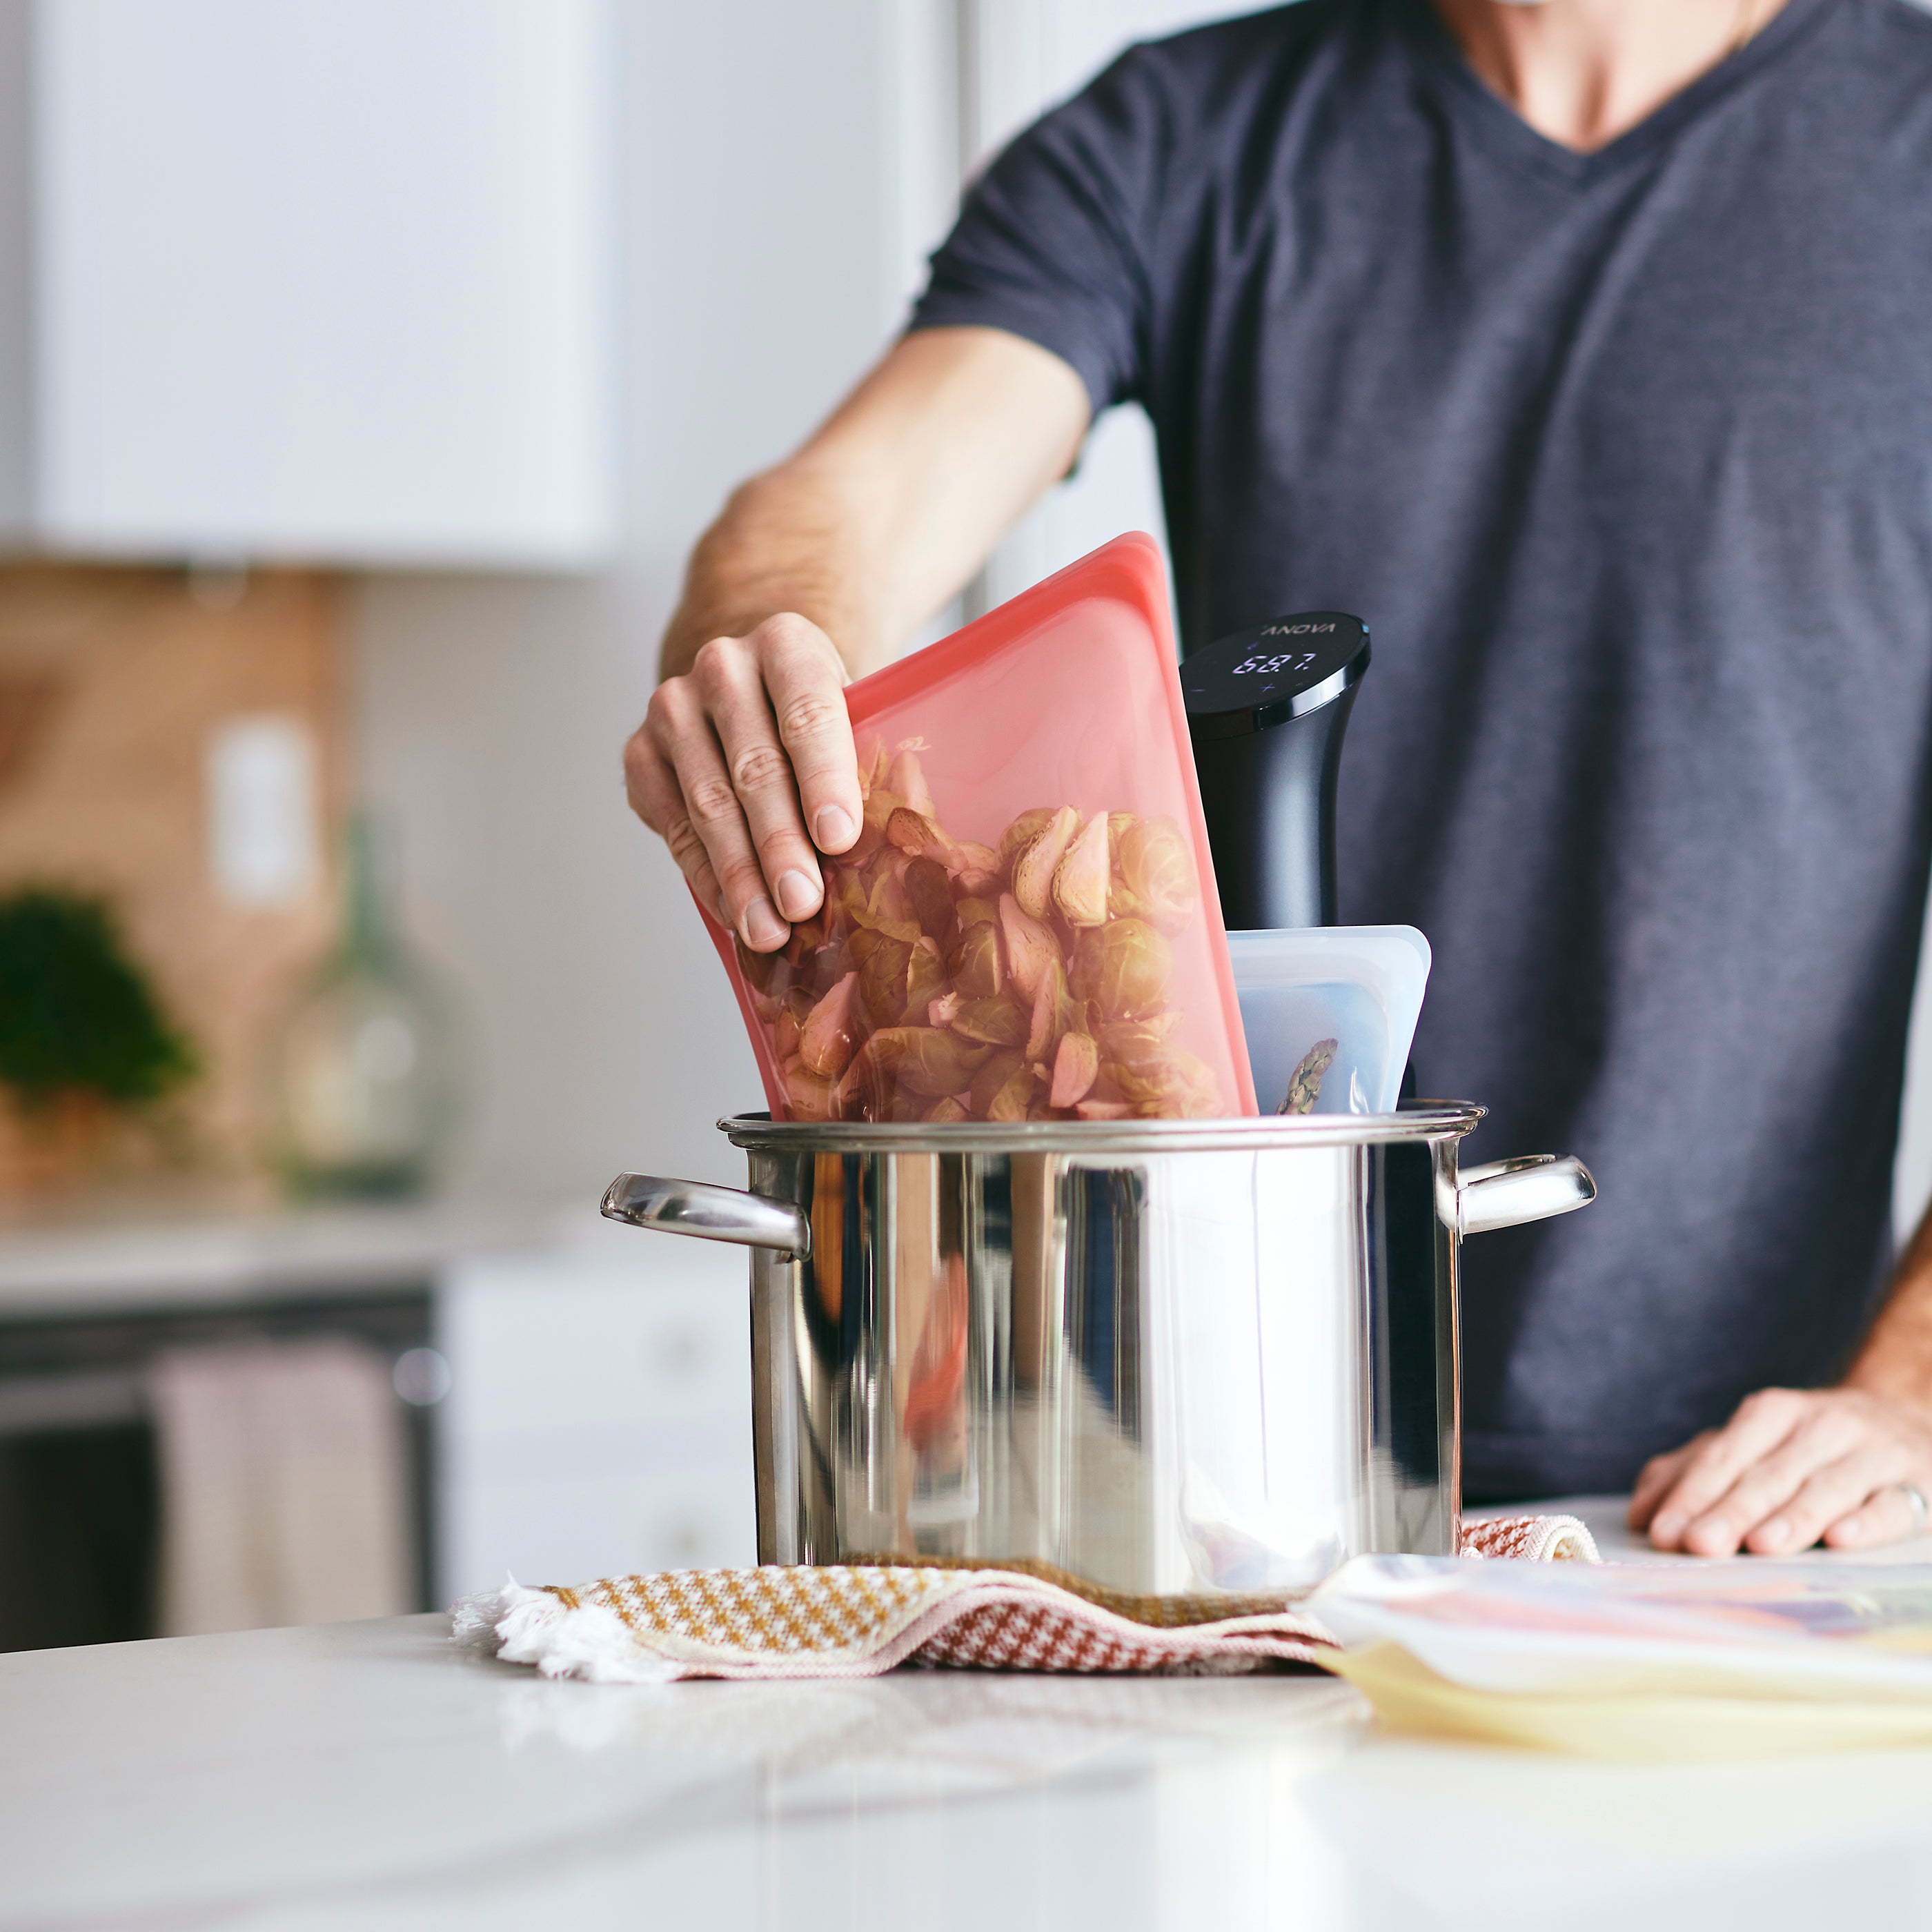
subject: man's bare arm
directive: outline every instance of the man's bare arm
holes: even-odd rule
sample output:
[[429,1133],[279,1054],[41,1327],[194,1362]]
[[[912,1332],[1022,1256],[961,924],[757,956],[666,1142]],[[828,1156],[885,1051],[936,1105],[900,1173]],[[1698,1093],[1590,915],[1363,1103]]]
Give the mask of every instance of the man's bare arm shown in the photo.
[[1892,1285],[1864,1343],[1845,1376],[1844,1386],[1932,1412],[1932,1208],[1928,1208],[1899,1262]]
[[1762,1554],[1790,1553],[1822,1539],[1833,1547],[1864,1547],[1897,1540],[1923,1528],[1904,1486],[1932,1496],[1932,1211],[1928,1211],[1900,1260],[1885,1302],[1840,1385],[1826,1390],[1763,1390],[1747,1399],[1727,1425],[1652,1462],[1640,1475],[1630,1509],[1632,1528],[1647,1528],[1657,1545],[1707,1556],[1731,1554],[1742,1546]]
[[625,755],[632,806],[666,841],[700,899],[755,950],[772,950],[823,901],[817,852],[842,852],[858,834],[860,810],[856,756],[840,692],[848,678],[876,668],[968,579],[1001,532],[1070,466],[1088,425],[1089,400],[1076,372],[1050,352],[997,329],[926,331],[902,339],[796,455],[741,486],[694,550],[660,657],[661,684]]

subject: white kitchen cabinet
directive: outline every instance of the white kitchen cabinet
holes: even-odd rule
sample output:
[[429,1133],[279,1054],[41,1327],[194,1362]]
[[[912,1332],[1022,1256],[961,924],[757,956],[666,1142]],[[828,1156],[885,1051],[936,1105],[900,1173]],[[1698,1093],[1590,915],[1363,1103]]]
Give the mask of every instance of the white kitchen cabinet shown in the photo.
[[343,564],[574,567],[600,557],[612,527],[612,24],[604,0],[7,0],[0,4],[0,538],[14,548],[102,556],[304,560]]
[[734,1442],[704,1438],[666,1439],[659,1453],[592,1452],[586,1443],[568,1472],[532,1478],[513,1475],[460,1484],[451,1490],[443,1546],[450,1552],[446,1594],[453,1597],[500,1587],[508,1575],[526,1584],[582,1583],[597,1577],[675,1568],[742,1567],[755,1563],[755,1532],[749,1520],[748,1468],[735,1467]]
[[600,1575],[659,1568],[750,1564],[757,1560],[752,1456],[748,1269],[743,1250],[638,1234],[635,1261],[591,1259],[568,1254],[476,1259],[453,1267],[437,1288],[436,1343],[450,1366],[450,1390],[436,1411],[440,1588],[448,1596],[500,1586],[507,1572],[529,1583],[583,1582]]

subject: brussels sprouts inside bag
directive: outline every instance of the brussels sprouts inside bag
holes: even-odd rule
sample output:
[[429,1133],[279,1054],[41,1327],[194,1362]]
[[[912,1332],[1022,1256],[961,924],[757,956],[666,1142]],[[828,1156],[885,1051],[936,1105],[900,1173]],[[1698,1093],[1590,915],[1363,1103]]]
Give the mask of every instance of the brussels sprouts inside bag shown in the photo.
[[774,1118],[934,1122],[1216,1117],[1256,1111],[1195,780],[1166,609],[1164,571],[1151,538],[1124,537],[940,643],[848,688],[866,803],[861,836],[848,852],[824,860],[825,904],[775,953],[756,955],[706,919],[745,1012]]

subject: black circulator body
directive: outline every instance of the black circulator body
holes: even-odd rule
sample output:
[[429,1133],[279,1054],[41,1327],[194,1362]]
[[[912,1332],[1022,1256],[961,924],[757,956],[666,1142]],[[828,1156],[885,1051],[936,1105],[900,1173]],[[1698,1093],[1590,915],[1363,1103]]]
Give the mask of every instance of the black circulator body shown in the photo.
[[1283,617],[1217,640],[1185,659],[1180,670],[1196,769],[1226,927],[1231,930],[1273,929],[1336,924],[1335,823],[1336,782],[1345,726],[1370,654],[1367,625],[1347,613],[1313,610]]

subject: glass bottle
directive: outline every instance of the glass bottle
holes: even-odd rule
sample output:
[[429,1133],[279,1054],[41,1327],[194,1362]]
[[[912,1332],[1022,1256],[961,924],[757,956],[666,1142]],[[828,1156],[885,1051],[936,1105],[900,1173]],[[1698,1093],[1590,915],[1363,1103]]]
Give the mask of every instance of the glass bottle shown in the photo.
[[394,917],[385,845],[368,814],[352,815],[344,840],[342,930],[336,946],[285,1018],[271,1057],[274,1159],[291,1190],[302,1198],[394,1198],[421,1193],[428,1186],[448,1149],[456,1123],[459,1095],[455,1032],[448,1000],[402,944]]

